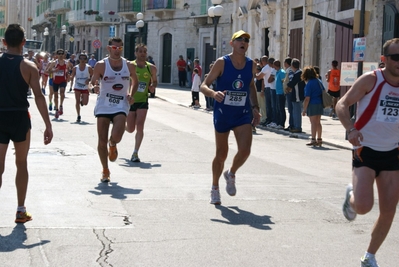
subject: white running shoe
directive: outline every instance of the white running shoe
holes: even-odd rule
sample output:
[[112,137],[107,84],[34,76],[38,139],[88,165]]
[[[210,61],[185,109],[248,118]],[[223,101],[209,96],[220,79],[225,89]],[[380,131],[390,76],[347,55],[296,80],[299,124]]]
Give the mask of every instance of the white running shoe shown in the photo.
[[210,204],[220,205],[221,203],[221,201],[219,189],[211,189],[211,193]]
[[352,184],[348,184],[347,188],[346,189],[346,193],[345,200],[343,204],[343,213],[346,219],[350,221],[356,220],[355,219],[357,214],[356,213],[353,209],[350,204],[350,198],[353,192],[353,188]]
[[235,175],[232,175],[228,170],[224,172],[224,177],[226,181],[226,189],[227,193],[231,196],[235,196],[236,194],[235,179]]
[[361,267],[379,267],[379,266],[376,261],[375,257],[371,257],[365,258],[364,255],[361,259]]

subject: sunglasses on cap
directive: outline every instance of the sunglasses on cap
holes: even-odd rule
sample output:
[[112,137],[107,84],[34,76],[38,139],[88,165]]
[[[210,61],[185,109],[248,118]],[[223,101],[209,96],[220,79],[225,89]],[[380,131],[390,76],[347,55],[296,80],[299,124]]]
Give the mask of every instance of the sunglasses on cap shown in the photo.
[[123,50],[123,46],[119,46],[119,47],[114,45],[110,45],[112,46],[108,46],[113,50],[121,50],[119,51]]
[[388,54],[383,56],[388,57],[389,57],[394,61],[399,61],[399,54]]
[[241,37],[237,37],[239,38],[235,38],[234,41],[240,41],[238,42],[243,41],[246,43],[249,43],[249,38]]

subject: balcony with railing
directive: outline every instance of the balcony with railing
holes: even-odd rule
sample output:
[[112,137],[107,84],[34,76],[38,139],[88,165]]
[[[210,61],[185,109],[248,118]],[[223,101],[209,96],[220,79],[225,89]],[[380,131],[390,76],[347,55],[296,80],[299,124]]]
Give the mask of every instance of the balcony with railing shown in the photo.
[[175,0],[147,0],[147,2],[146,7],[147,7],[146,11],[149,12],[154,12],[156,16],[161,17],[166,14],[174,12],[176,8],[176,5]]
[[86,24],[86,17],[89,15],[84,14],[84,11],[86,10],[80,9],[82,10],[77,10],[69,11],[67,14],[67,19],[70,24],[77,25]]
[[51,9],[54,13],[58,14],[63,13],[65,13],[71,10],[70,3],[70,1],[68,0],[59,0],[51,2]]
[[145,0],[118,0],[118,11],[117,11],[119,16],[122,16],[130,20],[134,20],[136,17],[137,13],[142,12],[143,12],[143,1]]
[[105,11],[103,12],[99,12],[99,14],[91,15],[87,15],[86,18],[86,23],[89,25],[94,25],[92,26],[101,25],[108,25],[119,24],[120,20],[120,16],[111,11],[107,12]]

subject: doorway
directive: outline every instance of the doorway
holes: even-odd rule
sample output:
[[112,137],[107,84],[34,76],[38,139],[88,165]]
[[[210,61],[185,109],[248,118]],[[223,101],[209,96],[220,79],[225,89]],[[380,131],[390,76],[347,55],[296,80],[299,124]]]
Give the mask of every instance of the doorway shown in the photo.
[[162,45],[163,43],[162,52],[162,78],[161,82],[164,83],[171,83],[171,71],[172,63],[171,65],[172,59],[171,60],[172,50],[172,35],[168,33],[167,33],[163,35],[163,40]]

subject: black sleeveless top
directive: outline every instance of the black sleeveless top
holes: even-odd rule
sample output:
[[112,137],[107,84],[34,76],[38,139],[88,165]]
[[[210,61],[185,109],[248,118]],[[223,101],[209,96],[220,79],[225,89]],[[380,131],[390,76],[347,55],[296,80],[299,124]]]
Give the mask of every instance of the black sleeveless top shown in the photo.
[[27,110],[29,106],[29,103],[27,99],[27,95],[29,86],[23,78],[20,70],[20,66],[23,56],[4,53],[0,58],[0,111]]

